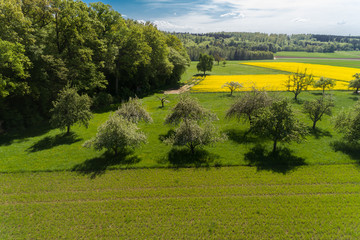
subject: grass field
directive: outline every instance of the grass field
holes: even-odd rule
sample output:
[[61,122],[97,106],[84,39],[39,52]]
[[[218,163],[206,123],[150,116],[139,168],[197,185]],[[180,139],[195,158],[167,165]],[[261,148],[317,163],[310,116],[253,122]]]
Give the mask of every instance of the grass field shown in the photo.
[[247,167],[235,167],[188,169],[173,170],[169,169],[147,169],[110,171],[95,180],[72,172],[56,172],[0,174],[0,239],[93,239],[97,238],[118,239],[339,239],[360,239],[360,225],[359,221],[360,207],[360,169],[353,165],[338,165],[322,166],[302,166],[286,175],[269,171],[259,171],[255,168]]
[[332,53],[321,53],[313,52],[315,53],[303,52],[294,52],[282,51],[284,52],[279,52],[275,53],[275,57],[279,56],[282,57],[292,57],[311,58],[339,58],[343,59],[358,58],[360,59],[360,51],[339,51]]
[[[171,127],[163,124],[164,119],[178,99],[176,95],[170,95],[170,103],[164,109],[159,108],[160,102],[154,95],[143,99],[144,106],[151,114],[154,120],[153,124],[140,124],[140,128],[148,135],[148,144],[116,161],[109,161],[103,152],[97,152],[91,149],[82,148],[82,143],[96,135],[97,127],[108,119],[109,113],[95,114],[88,129],[81,127],[73,127],[74,134],[65,138],[60,131],[56,129],[37,132],[23,133],[22,137],[7,135],[0,137],[0,144],[1,158],[0,172],[43,171],[59,171],[76,169],[80,171],[99,171],[116,168],[131,168],[180,166],[187,165],[193,166],[197,164],[211,166],[216,164],[227,165],[245,165],[249,163],[243,158],[246,153],[253,151],[256,144],[261,144],[265,150],[271,148],[271,142],[260,139],[250,134],[246,134],[249,127],[248,123],[239,123],[235,120],[225,120],[225,113],[234,100],[228,93],[202,93],[194,95],[202,105],[216,113],[220,119],[215,123],[218,128],[229,136],[229,141],[204,148],[211,159],[206,162],[200,161],[193,164],[179,161],[173,157],[187,158],[186,152],[179,149],[173,149],[161,142],[160,137],[167,134]],[[341,141],[341,135],[334,131],[330,117],[325,116],[324,120],[318,123],[319,131],[308,136],[306,141],[300,144],[283,145],[292,151],[292,156],[302,158],[306,164],[335,164],[352,163],[360,160],[357,156],[350,153],[346,150],[340,151],[332,145],[337,141]],[[358,100],[358,96],[353,95],[351,91],[332,91],[336,102],[335,113],[342,108],[349,108]],[[312,122],[301,112],[301,104],[293,102],[292,104],[299,118],[310,127]],[[317,97],[320,92],[305,92],[299,95],[301,102]],[[281,96],[289,98],[294,96],[290,93],[280,93]],[[242,93],[235,93],[236,96]],[[319,146],[314,149],[314,145]]]
[[[176,103],[178,95],[169,95],[170,102],[163,109],[155,95],[144,98],[142,102],[153,118],[153,124],[141,123],[139,127],[148,135],[148,143],[135,151],[124,153],[120,159],[114,159],[103,152],[82,148],[82,143],[94,136],[99,125],[107,120],[110,112],[96,113],[88,128],[74,126],[72,135],[66,137],[59,130],[50,128],[46,125],[26,131],[9,133],[0,136],[0,239],[92,239],[96,238],[115,239],[319,239],[360,239],[360,233],[360,184],[360,147],[347,144],[341,140],[342,135],[334,131],[331,117],[326,116],[318,125],[318,130],[311,133],[303,143],[286,145],[280,143],[280,150],[276,158],[269,156],[272,143],[248,133],[249,124],[225,119],[225,112],[240,93],[236,92],[232,98],[228,93],[192,93],[204,107],[216,113],[220,119],[215,124],[224,133],[228,134],[229,140],[203,149],[189,162],[189,153],[180,148],[172,148],[162,143],[160,138],[172,128],[163,124],[165,117]],[[244,65],[239,62],[229,62],[225,67],[215,65],[211,75],[283,74],[282,71]],[[330,91],[335,100],[334,114],[343,108],[351,108],[360,97],[349,91]],[[297,117],[310,127],[312,122],[301,112],[302,102],[321,96],[321,91],[301,92],[298,103],[290,100]],[[357,61],[325,60],[301,60],[296,61],[350,67],[357,67]],[[192,63],[181,82],[186,83],[196,72],[196,63]],[[273,92],[273,94],[292,99],[293,94],[285,92]],[[295,62],[291,59],[282,62]]]

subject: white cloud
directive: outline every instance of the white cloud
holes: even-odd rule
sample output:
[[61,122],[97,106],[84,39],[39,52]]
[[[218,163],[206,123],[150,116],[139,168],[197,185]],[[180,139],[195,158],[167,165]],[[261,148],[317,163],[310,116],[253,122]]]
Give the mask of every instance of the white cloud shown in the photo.
[[302,23],[310,21],[308,20],[310,19],[300,18],[296,18],[291,20],[293,22],[298,22]]
[[[358,13],[360,9],[360,1],[356,0],[304,0],[300,1],[286,0],[274,0],[270,1],[258,0],[209,0],[206,4],[194,1],[194,4],[187,6],[187,12],[176,11],[177,14],[151,19],[157,21],[159,29],[170,31],[206,32],[225,31],[243,31],[256,32],[279,33],[308,33],[352,35],[360,35],[360,30],[357,25],[360,19]],[[165,1],[155,1],[160,4]],[[175,5],[179,3],[173,2]],[[170,4],[168,0],[167,4]]]
[[240,12],[228,12],[230,13],[226,13],[219,16],[222,18],[226,17],[241,18],[245,18],[245,17],[244,13]]

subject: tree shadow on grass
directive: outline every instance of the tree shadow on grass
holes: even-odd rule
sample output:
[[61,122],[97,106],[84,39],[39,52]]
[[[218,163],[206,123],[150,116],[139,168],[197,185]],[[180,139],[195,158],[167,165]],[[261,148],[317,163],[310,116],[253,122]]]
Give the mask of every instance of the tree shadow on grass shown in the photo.
[[167,157],[164,158],[161,163],[168,163],[173,167],[177,168],[186,167],[209,167],[213,162],[215,166],[220,166],[220,163],[215,161],[220,157],[218,155],[210,153],[207,151],[203,149],[196,149],[193,155],[190,150],[186,148],[172,148],[168,154]]
[[340,151],[344,153],[345,154],[349,155],[351,159],[356,160],[357,164],[360,165],[360,144],[358,143],[353,143],[345,141],[335,141],[330,144],[332,148],[333,148],[335,152]]
[[0,134],[0,146],[7,146],[12,144],[16,141],[17,142],[24,142],[29,140],[29,138],[30,138],[42,135],[50,131],[51,129],[49,125],[45,123],[42,126],[36,127],[22,131],[15,131],[7,132]]
[[359,99],[359,97],[350,97],[348,98],[354,101],[358,101]]
[[329,131],[320,129],[318,128],[312,129],[312,127],[309,127],[308,130],[308,132],[312,135],[317,139],[324,137],[332,137],[332,135]]
[[262,140],[252,135],[249,130],[245,131],[246,130],[234,129],[229,129],[225,131],[225,133],[231,141],[233,141],[239,144],[253,143],[257,143]]
[[54,147],[62,145],[70,145],[76,142],[78,142],[82,140],[82,138],[79,138],[76,133],[72,133],[66,134],[68,133],[62,133],[55,136],[48,136],[40,140],[33,145],[29,148],[26,150],[29,152],[36,152],[53,148]]
[[311,92],[312,95],[318,96],[322,96],[324,94],[321,92]]
[[107,152],[98,157],[86,160],[82,163],[75,165],[71,170],[79,173],[83,175],[89,175],[91,179],[93,179],[100,175],[104,174],[109,167],[117,165],[122,166],[129,166],[137,163],[141,161],[139,157],[131,155],[134,152],[130,150],[124,150],[118,153],[118,156],[114,156],[112,153]]
[[288,148],[284,148],[278,149],[278,151],[274,153],[267,151],[264,147],[260,145],[256,145],[251,151],[245,154],[245,160],[249,162],[249,166],[256,166],[258,171],[265,170],[285,174],[301,166],[306,165],[305,159],[292,155],[292,152]]

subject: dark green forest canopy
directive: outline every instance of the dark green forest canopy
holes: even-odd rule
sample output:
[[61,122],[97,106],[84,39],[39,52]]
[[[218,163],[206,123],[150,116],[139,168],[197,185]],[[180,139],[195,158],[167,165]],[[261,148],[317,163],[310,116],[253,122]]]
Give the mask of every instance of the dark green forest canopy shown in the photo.
[[42,119],[48,119],[51,103],[59,92],[65,85],[70,84],[78,89],[79,93],[86,93],[92,97],[96,96],[99,92],[106,91],[121,98],[126,98],[137,95],[141,96],[163,87],[176,84],[190,62],[188,55],[180,40],[173,36],[160,31],[150,22],[143,24],[133,20],[126,20],[110,6],[99,2],[88,5],[82,1],[68,0],[0,0],[0,120],[3,128],[11,129],[30,126]]
[[244,60],[267,59],[272,59],[275,52],[282,51],[296,51],[319,52],[350,51],[360,49],[360,37],[346,36],[317,35],[313,34],[296,34],[292,35],[282,34],[253,33],[243,32],[219,32],[217,33],[194,34],[186,33],[173,33],[181,40],[188,51],[191,60],[198,60],[201,53],[205,53],[216,57],[217,55],[228,60]]

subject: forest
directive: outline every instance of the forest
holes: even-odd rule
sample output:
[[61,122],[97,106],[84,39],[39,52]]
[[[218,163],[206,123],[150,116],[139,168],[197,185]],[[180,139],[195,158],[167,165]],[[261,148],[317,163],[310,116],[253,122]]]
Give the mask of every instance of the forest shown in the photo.
[[185,33],[174,33],[183,43],[187,50],[191,60],[198,60],[201,52],[216,56],[217,55],[227,60],[250,60],[273,59],[273,53],[281,51],[291,51],[320,52],[327,53],[337,51],[346,51],[359,50],[360,46],[360,37],[344,36],[319,35],[311,34],[296,34],[292,35],[282,34],[252,33],[242,32],[220,32],[216,33],[197,34]]
[[174,36],[160,31],[150,21],[144,24],[130,19],[125,19],[110,6],[99,2],[88,5],[82,1],[42,0],[0,0],[0,130],[28,127],[45,120],[49,120],[49,110],[59,91],[68,85],[76,88],[80,94],[88,94],[99,105],[113,95],[119,100],[134,96],[143,96],[157,89],[177,83],[190,62],[188,55],[180,40]]

